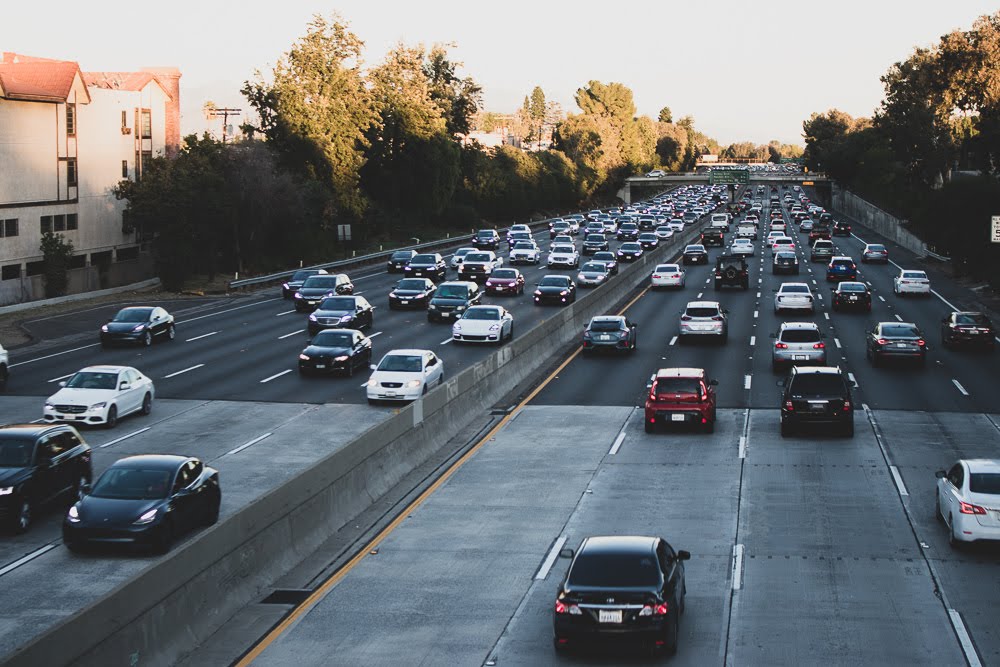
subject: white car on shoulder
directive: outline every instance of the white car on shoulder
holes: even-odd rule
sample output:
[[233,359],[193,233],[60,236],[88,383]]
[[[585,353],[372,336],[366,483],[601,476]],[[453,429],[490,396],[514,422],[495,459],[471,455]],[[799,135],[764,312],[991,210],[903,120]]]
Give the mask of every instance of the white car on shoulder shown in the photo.
[[779,313],[785,310],[805,310],[810,312],[814,312],[814,297],[808,284],[803,282],[788,282],[781,284],[774,299],[774,312]]
[[152,380],[133,367],[104,365],[83,368],[67,380],[60,383],[61,389],[45,401],[43,416],[45,422],[58,422],[81,423],[114,427],[121,417],[137,412],[147,415],[151,412],[155,391]]
[[579,267],[580,257],[579,253],[574,245],[569,245],[558,244],[551,246],[547,261],[547,265],[551,268],[563,267],[566,268],[575,268]]
[[457,343],[474,342],[502,343],[511,339],[513,335],[513,318],[510,312],[501,306],[489,305],[475,305],[467,309],[453,325],[453,341]]
[[532,241],[517,241],[511,249],[509,257],[511,265],[524,264],[539,264],[541,257],[541,252],[536,242]]
[[384,355],[378,365],[372,365],[373,372],[366,386],[367,399],[371,405],[379,401],[412,401],[427,393],[430,387],[443,383],[443,361],[430,350],[414,349],[400,349],[391,351]]
[[902,269],[899,274],[893,280],[893,288],[896,295],[903,296],[907,294],[912,294],[929,295],[931,290],[930,283],[926,273],[921,270]]
[[937,470],[936,515],[949,528],[949,542],[954,549],[963,543],[981,540],[1000,540],[1000,459],[964,459],[958,461],[948,470]]
[[681,265],[675,263],[657,264],[651,276],[651,286],[654,288],[684,288],[686,284],[686,272]]

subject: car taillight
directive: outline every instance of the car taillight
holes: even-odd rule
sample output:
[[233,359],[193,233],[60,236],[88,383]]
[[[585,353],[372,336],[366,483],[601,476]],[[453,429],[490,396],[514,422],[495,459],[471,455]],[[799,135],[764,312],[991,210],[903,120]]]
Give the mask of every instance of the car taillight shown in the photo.
[[846,411],[850,411],[852,408],[851,403],[849,400],[845,400],[843,404],[843,410]]
[[926,345],[926,341],[922,339],[919,339],[917,342],[918,346],[923,347]]
[[877,341],[878,346],[879,345],[883,345],[887,344],[887,341],[884,339],[879,338]]
[[793,411],[794,409],[794,405],[792,401],[789,400],[785,402],[785,409],[789,411]]
[[774,345],[776,349],[787,349],[788,345],[782,342],[778,342]]
[[681,321],[689,321],[693,318],[690,316],[685,314],[680,317]]
[[815,349],[824,349],[826,345],[822,342],[818,342],[813,345],[814,350]]
[[656,274],[654,273],[652,277],[655,279],[659,279],[662,277],[658,274]]
[[710,318],[714,321],[723,321],[723,317],[721,315],[717,315]]
[[960,501],[960,513],[964,514],[985,515],[987,514],[986,510],[983,507],[962,501]]
[[669,608],[665,602],[661,604],[653,605],[645,605],[639,613],[638,616],[643,617],[654,616],[664,616],[668,614]]

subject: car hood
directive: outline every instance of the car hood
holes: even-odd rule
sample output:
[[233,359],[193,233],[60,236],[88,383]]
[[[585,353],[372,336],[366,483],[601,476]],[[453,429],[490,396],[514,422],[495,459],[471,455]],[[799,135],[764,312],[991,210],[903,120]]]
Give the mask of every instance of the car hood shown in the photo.
[[345,355],[350,355],[352,351],[352,348],[346,347],[330,347],[314,345],[310,345],[302,352],[308,356],[315,356],[322,355],[335,357]]
[[355,316],[355,312],[351,310],[318,310],[313,313],[317,318],[321,317],[332,318],[341,318],[345,316],[353,317]]
[[335,293],[335,288],[331,287],[325,288],[317,288],[302,288],[297,291],[304,297],[308,297],[313,298]]
[[64,387],[48,398],[48,402],[53,404],[74,405],[92,405],[99,402],[103,402],[111,400],[115,398],[117,394],[116,390],[107,389],[97,389],[75,388]]
[[429,291],[427,290],[401,289],[396,289],[392,291],[392,294],[398,297],[410,297],[423,296]]
[[467,333],[474,333],[478,332],[485,333],[490,331],[490,327],[495,325],[499,327],[503,322],[500,320],[479,320],[463,318],[455,322],[454,328],[461,324],[460,331]]
[[517,282],[515,278],[489,278],[487,282],[489,284],[495,284],[493,285],[501,284],[505,285],[509,284],[513,284]]
[[162,503],[164,499],[124,499],[99,497],[87,495],[78,503],[78,510],[81,521],[92,524],[101,523],[117,524],[132,523],[144,513]]
[[32,469],[28,467],[20,467],[16,468],[0,467],[0,487],[13,486],[22,482],[31,477]]
[[125,333],[130,332],[139,325],[145,326],[148,323],[142,322],[109,322],[105,325],[109,333]]

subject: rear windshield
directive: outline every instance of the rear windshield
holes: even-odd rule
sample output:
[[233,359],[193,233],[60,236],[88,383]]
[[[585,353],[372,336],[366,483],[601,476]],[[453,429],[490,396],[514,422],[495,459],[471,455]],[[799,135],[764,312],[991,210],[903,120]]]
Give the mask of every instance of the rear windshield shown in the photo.
[[871,244],[866,248],[870,251],[884,251],[885,247],[883,245],[879,244]]
[[839,375],[825,374],[810,374],[806,373],[797,375],[793,379],[790,391],[793,396],[824,395],[839,395],[845,393],[845,385],[843,380]]
[[989,320],[984,315],[977,313],[973,314],[958,314],[955,319],[957,324],[970,325],[989,325]]
[[839,287],[841,292],[856,292],[861,293],[866,291],[865,285],[858,283],[841,283]]
[[667,264],[663,265],[658,265],[655,270],[657,272],[674,272],[679,271],[678,265],[674,264]]
[[781,333],[781,340],[784,342],[799,343],[818,342],[821,338],[820,331],[811,329],[787,329]]
[[693,317],[712,317],[718,315],[718,310],[713,307],[689,307],[685,310],[687,315]]
[[970,492],[994,495],[1000,495],[1000,473],[971,473],[970,478]]
[[653,555],[617,554],[594,554],[580,553],[574,562],[567,581],[570,587],[640,587],[659,586],[660,574]]
[[911,337],[916,338],[920,336],[919,330],[914,326],[899,324],[887,324],[882,326],[881,331],[881,335],[887,337]]
[[809,288],[805,285],[783,285],[780,290],[781,293],[809,293]]
[[623,323],[619,320],[605,320],[601,321],[595,321],[591,322],[590,327],[591,331],[603,332],[620,331],[624,329]]
[[921,271],[906,271],[902,273],[904,278],[917,279],[921,279],[926,278],[926,274]]
[[700,393],[700,381],[695,378],[658,378],[656,381],[656,394],[696,394]]

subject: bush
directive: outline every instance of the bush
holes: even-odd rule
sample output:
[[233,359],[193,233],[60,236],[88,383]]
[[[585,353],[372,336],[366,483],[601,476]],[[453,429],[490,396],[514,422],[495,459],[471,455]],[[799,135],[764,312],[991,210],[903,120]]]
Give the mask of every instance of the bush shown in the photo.
[[43,279],[46,297],[50,298],[66,295],[68,286],[68,271],[74,250],[72,242],[66,240],[62,234],[55,234],[51,232],[45,232],[42,236],[40,248],[44,258],[44,268]]

